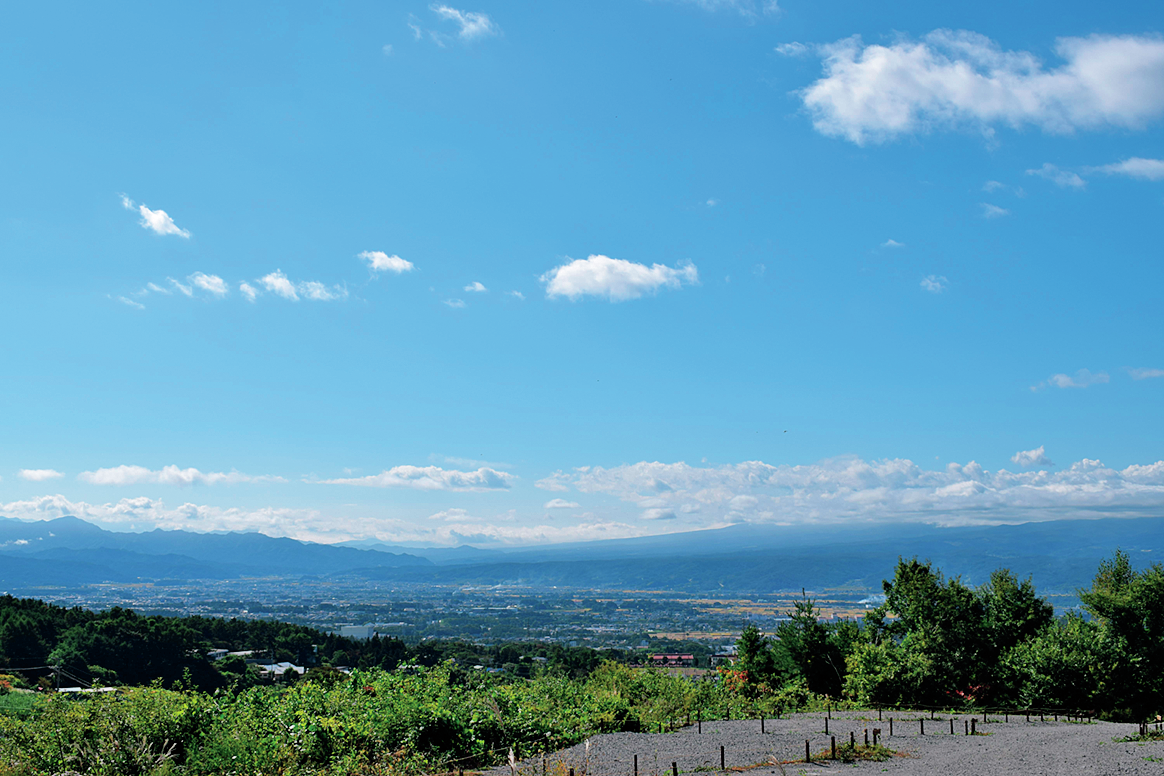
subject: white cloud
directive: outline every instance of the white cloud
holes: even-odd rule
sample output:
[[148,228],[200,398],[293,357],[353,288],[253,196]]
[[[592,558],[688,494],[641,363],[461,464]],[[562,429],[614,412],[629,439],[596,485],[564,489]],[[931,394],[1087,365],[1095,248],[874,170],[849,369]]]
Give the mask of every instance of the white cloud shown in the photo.
[[813,51],[813,47],[807,45],[802,42],[791,42],[780,44],[775,47],[776,52],[784,56],[793,57],[800,57],[805,56]]
[[362,251],[357,257],[366,263],[370,271],[376,273],[385,271],[400,274],[414,269],[414,264],[394,254],[389,255],[381,251]]
[[27,481],[36,482],[40,482],[63,477],[64,473],[51,469],[23,469],[18,472],[18,476]]
[[620,522],[598,520],[589,515],[584,522],[566,526],[516,525],[508,514],[495,518],[501,525],[475,518],[463,510],[449,510],[433,524],[419,525],[405,520],[346,515],[342,511],[326,513],[312,509],[269,507],[250,509],[202,505],[187,503],[170,508],[161,500],[142,497],[122,499],[116,503],[93,504],[71,501],[60,494],[1,504],[0,513],[23,520],[42,520],[71,515],[109,528],[141,530],[156,528],[202,532],[221,531],[256,531],[271,536],[284,536],[307,541],[335,542],[359,538],[374,538],[388,543],[413,542],[451,546],[471,541],[475,544],[500,546],[585,541],[634,537],[646,533],[643,529]]
[[559,471],[535,482],[535,487],[552,492],[564,492],[569,490],[569,484],[572,480],[572,475]]
[[463,290],[467,292],[482,293],[487,291],[487,289],[483,284],[478,281],[475,281],[465,286]]
[[335,286],[329,287],[317,281],[292,282],[280,269],[260,278],[258,282],[262,284],[266,290],[291,301],[298,301],[301,297],[314,301],[330,301],[346,299],[348,295],[346,288]]
[[190,285],[185,285],[173,278],[167,278],[168,281],[179,291],[184,295],[188,297],[193,297],[193,287]]
[[698,283],[698,273],[695,265],[689,262],[681,263],[674,268],[657,263],[650,267],[620,259],[613,259],[603,255],[592,255],[585,259],[573,260],[557,267],[542,275],[540,279],[546,286],[547,297],[564,296],[572,300],[588,295],[606,297],[612,302],[635,299],[664,287],[678,288],[685,283],[689,284]]
[[385,56],[390,56],[393,52],[393,46],[390,44],[386,44],[382,46],[382,51]]
[[228,288],[226,282],[220,277],[213,275],[208,275],[201,272],[196,272],[188,278],[195,287],[201,288],[219,297],[225,296],[228,292]]
[[677,3],[694,6],[710,12],[725,11],[733,11],[749,19],[754,18],[761,14],[777,14],[780,10],[777,0],[670,0]]
[[298,284],[298,290],[301,295],[309,300],[318,301],[331,301],[344,299],[349,295],[346,289],[339,286],[328,287],[321,283],[316,281],[306,281]]
[[1018,127],[1031,124],[1053,134],[1103,127],[1140,128],[1164,113],[1164,39],[1155,35],[1095,35],[1085,38],[1059,38],[1054,49],[1065,64],[1047,70],[1035,55],[1022,51],[1005,51],[987,37],[968,31],[935,30],[920,41],[902,39],[890,45],[865,45],[855,36],[821,48],[825,76],[800,93],[818,131],[862,144],[940,128],[973,127],[989,134],[995,125]]
[[465,491],[483,491],[509,488],[516,477],[511,474],[486,467],[471,471],[446,470],[436,466],[419,467],[403,464],[384,471],[379,474],[356,478],[345,478],[322,480],[322,484],[336,484],[386,488],[395,487],[425,490]]
[[905,247],[905,244],[890,238],[880,245],[885,248],[898,248]]
[[132,307],[136,309],[142,310],[146,309],[144,305],[136,301],[124,296],[118,296],[117,300],[126,305]]
[[519,300],[525,300],[525,296],[521,291],[513,290],[506,292],[508,296],[511,296]]
[[573,509],[580,508],[580,503],[568,501],[560,498],[554,498],[544,504],[542,508],[549,509]]
[[146,290],[150,292],[159,293],[165,295],[172,295],[172,291],[156,284],[152,282],[147,282],[145,291]]
[[990,180],[983,184],[982,190],[989,193],[1006,188],[1006,185],[998,181]]
[[1133,157],[1120,162],[1093,168],[1094,171],[1109,174],[1115,174],[1153,181],[1164,180],[1164,160],[1137,157]]
[[1041,168],[1025,170],[1027,175],[1036,175],[1052,182],[1060,187],[1081,189],[1086,186],[1086,182],[1077,173],[1061,169],[1050,163],[1044,163]]
[[1160,378],[1164,377],[1164,369],[1148,368],[1129,368],[1128,371],[1131,377],[1135,380],[1140,380],[1154,378]]
[[1006,216],[1010,214],[1010,210],[988,203],[981,203],[981,207],[983,212],[983,217],[990,219]]
[[299,298],[294,285],[281,270],[277,270],[259,279],[259,281],[267,290],[285,298],[296,302]]
[[928,292],[936,294],[942,293],[948,286],[948,280],[944,276],[930,275],[921,280],[920,286]]
[[707,207],[712,208],[718,205],[718,201],[715,199],[708,199],[705,203]]
[[164,210],[151,210],[143,204],[138,205],[122,193],[121,201],[124,208],[137,211],[141,217],[140,223],[142,227],[150,230],[159,235],[176,235],[188,239],[192,235],[189,231],[179,228]]
[[452,21],[459,26],[458,36],[463,40],[468,41],[500,34],[500,29],[486,13],[461,11],[446,5],[433,5],[430,9],[444,20]]
[[952,463],[943,470],[929,471],[906,459],[866,461],[856,457],[841,457],[803,466],[772,466],[759,460],[704,468],[678,463],[643,462],[610,468],[590,467],[567,476],[568,483],[579,492],[609,494],[642,511],[645,519],[666,519],[669,511],[678,524],[693,527],[711,527],[743,522],[790,524],[837,524],[908,521],[944,524],[1001,523],[1052,519],[1155,515],[1164,507],[1164,461],[1114,470],[1097,461],[1085,459],[1062,471],[992,472],[973,462],[963,465]]
[[1045,381],[1031,387],[1032,392],[1046,387],[1069,388],[1085,388],[1095,384],[1104,384],[1110,382],[1110,376],[1105,372],[1092,373],[1086,368],[1078,370],[1074,377],[1062,373],[1054,374]]
[[461,309],[466,307],[466,303],[462,299],[456,298],[444,300],[444,304],[449,307],[455,309]]
[[158,470],[152,470],[145,467],[130,465],[123,465],[115,467],[83,472],[77,476],[80,481],[96,485],[124,486],[145,484],[185,486],[205,484],[274,483],[287,482],[283,477],[265,475],[257,476],[248,475],[237,472],[203,472],[194,468],[180,469],[176,466],[170,465]]
[[254,302],[258,293],[256,289],[247,282],[241,282],[239,285],[239,291],[248,302]]
[[1038,448],[1026,451],[1017,451],[1011,458],[1012,462],[1024,468],[1043,467],[1053,467],[1055,464],[1045,455],[1045,445]]

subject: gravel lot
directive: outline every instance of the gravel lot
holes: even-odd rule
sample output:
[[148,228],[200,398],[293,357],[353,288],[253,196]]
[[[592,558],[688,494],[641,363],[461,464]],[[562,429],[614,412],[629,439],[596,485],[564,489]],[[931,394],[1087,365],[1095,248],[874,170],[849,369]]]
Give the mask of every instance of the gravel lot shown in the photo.
[[[822,761],[804,764],[804,741],[809,738],[814,757],[830,747],[823,714],[804,714],[765,723],[766,734],[761,734],[759,721],[704,722],[699,735],[694,726],[667,734],[618,733],[592,737],[587,776],[633,776],[633,757],[638,754],[638,776],[670,776],[672,762],[676,762],[680,773],[719,772],[720,746],[724,747],[726,768],[748,768],[754,776],[803,774],[827,771],[955,776],[986,774],[1021,774],[1031,776],[1134,774],[1164,774],[1164,743],[1116,743],[1112,739],[1136,733],[1136,725],[1099,722],[1088,724],[1036,720],[1028,723],[1021,716],[1004,723],[1002,716],[977,717],[979,736],[964,736],[966,717],[954,717],[956,735],[950,735],[949,716],[931,721],[927,714],[895,712],[894,736],[889,738],[889,713],[878,723],[876,712],[834,712],[828,728],[840,747],[854,731],[857,743],[863,743],[865,729],[882,728],[882,744],[902,754],[885,762],[845,763]],[[547,776],[566,776],[568,767],[583,776],[588,763],[584,744],[552,754],[547,757]],[[542,776],[541,758],[519,764],[519,776]],[[919,735],[918,718],[925,715],[926,735]],[[508,776],[508,767],[492,771],[490,776]],[[783,767],[771,764],[775,759],[784,762]]]

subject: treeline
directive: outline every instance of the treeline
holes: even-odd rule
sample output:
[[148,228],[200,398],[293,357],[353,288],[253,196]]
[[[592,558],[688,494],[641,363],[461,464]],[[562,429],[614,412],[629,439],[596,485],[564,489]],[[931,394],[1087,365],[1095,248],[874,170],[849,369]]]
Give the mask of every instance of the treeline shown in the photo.
[[513,677],[528,677],[540,670],[571,677],[585,677],[605,659],[624,661],[634,659],[630,652],[565,647],[557,644],[519,643],[490,646],[458,641],[427,641],[413,646],[395,638],[350,639],[309,627],[275,621],[188,617],[142,616],[129,609],[115,608],[99,612],[58,606],[35,599],[20,599],[8,595],[0,597],[0,671],[23,677],[29,685],[48,677],[55,666],[90,685],[145,685],[159,680],[165,687],[181,681],[198,690],[241,689],[257,683],[257,671],[240,656],[212,662],[206,655],[213,648],[234,652],[253,651],[266,662],[291,662],[305,668],[339,667],[391,670],[404,663],[430,667],[451,659],[462,665],[503,668]]
[[1086,710],[1111,719],[1142,720],[1161,711],[1164,704],[1164,568],[1158,564],[1137,572],[1127,554],[1119,551],[1101,564],[1090,587],[1079,591],[1082,610],[1055,618],[1052,606],[1037,594],[1030,580],[1020,581],[1007,570],[995,571],[986,584],[973,588],[916,559],[899,561],[892,580],[884,581],[885,603],[867,614],[860,626],[853,622],[821,623],[810,600],[802,601],[770,639],[749,628],[739,642],[740,658],[730,679],[739,683],[743,692],[758,698],[800,681],[812,692],[867,705],[914,707],[1032,708]]

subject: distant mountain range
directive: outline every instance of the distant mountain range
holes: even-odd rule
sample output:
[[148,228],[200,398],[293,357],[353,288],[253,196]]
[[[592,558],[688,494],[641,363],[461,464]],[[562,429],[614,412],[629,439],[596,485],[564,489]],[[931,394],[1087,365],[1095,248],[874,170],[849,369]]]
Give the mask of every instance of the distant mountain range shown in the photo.
[[1005,566],[1021,577],[1032,576],[1041,593],[1071,593],[1090,582],[1100,560],[1122,547],[1139,566],[1156,561],[1164,551],[1164,518],[1065,520],[1006,526],[943,528],[916,524],[841,528],[740,525],[721,529],[633,539],[497,550],[468,547],[427,549],[407,548],[370,541],[325,545],[251,533],[201,534],[184,531],[110,532],[72,516],[35,523],[0,517],[0,586],[13,590],[48,585],[70,586],[90,583],[241,578],[259,576],[326,576],[414,583],[579,587],[631,590],[665,590],[695,594],[768,594],[802,588],[875,590],[900,556],[930,559],[949,576],[960,575],[967,583],[982,584],[993,570]]

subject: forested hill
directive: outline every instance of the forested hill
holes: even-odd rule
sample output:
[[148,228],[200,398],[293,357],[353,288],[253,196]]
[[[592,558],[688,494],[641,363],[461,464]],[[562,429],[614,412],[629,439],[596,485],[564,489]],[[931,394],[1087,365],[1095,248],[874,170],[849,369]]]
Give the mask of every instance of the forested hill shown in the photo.
[[463,664],[502,667],[512,663],[514,675],[527,674],[533,658],[568,675],[589,673],[603,659],[630,659],[621,652],[529,643],[482,647],[459,641],[428,641],[412,647],[393,637],[353,640],[305,626],[273,621],[188,617],[140,616],[131,610],[119,608],[96,612],[80,608],[65,608],[35,599],[24,599],[0,595],[0,673],[19,673],[33,679],[50,675],[50,666],[59,666],[85,683],[143,685],[158,679],[168,685],[180,680],[187,672],[195,687],[207,689],[253,685],[257,678],[241,656],[212,662],[206,654],[213,648],[234,652],[253,651],[266,662],[288,661],[308,669],[325,666],[392,669],[406,660],[430,667],[453,657]]

